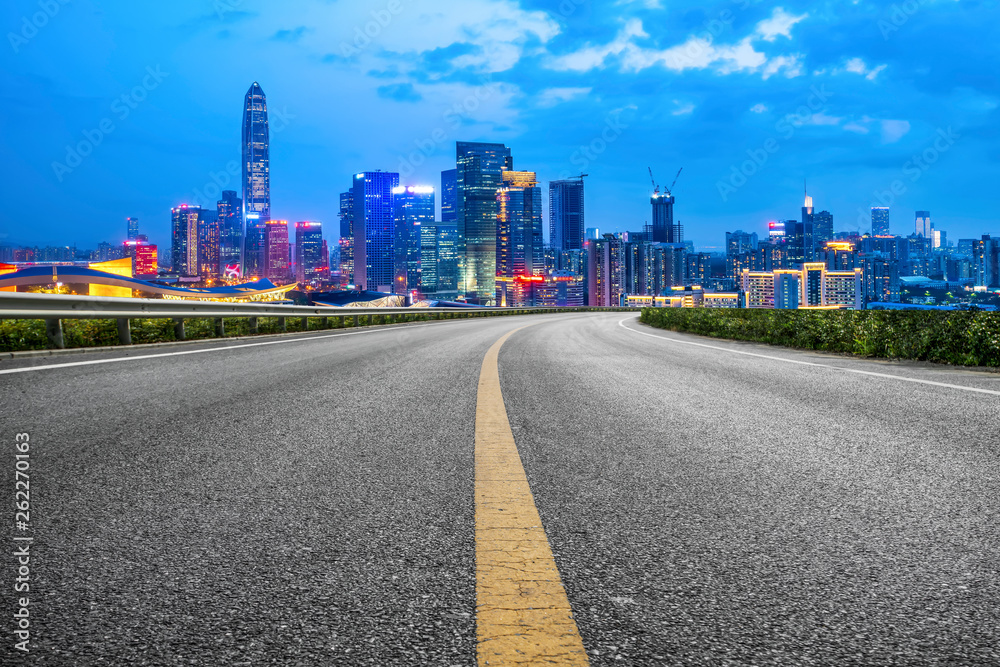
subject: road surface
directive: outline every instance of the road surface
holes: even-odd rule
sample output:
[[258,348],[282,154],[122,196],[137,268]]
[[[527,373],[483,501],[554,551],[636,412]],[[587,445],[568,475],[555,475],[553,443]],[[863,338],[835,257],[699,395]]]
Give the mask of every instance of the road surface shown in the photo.
[[[202,664],[475,665],[490,637],[477,636],[477,548],[479,596],[484,600],[489,534],[481,522],[484,456],[497,456],[477,422],[487,408],[514,439],[504,464],[528,481],[515,502],[542,522],[538,563],[554,561],[551,595],[569,602],[562,635],[579,640],[591,665],[999,665],[1000,645],[1000,374],[907,363],[888,363],[715,340],[647,328],[626,312],[480,319],[1,361],[0,374],[6,493],[14,495],[15,435],[30,433],[31,527],[8,537],[31,534],[30,653],[15,651],[10,630],[1,653],[23,664]],[[3,574],[5,609],[15,609],[16,559],[6,558]],[[491,348],[500,383],[493,395],[486,380]],[[480,632],[496,633],[480,607]]]

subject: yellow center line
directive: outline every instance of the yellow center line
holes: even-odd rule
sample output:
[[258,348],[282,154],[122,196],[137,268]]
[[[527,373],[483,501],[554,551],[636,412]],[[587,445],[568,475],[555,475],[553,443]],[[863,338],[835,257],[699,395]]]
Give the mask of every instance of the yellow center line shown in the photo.
[[475,501],[477,583],[477,656],[479,666],[526,665],[551,665],[586,666],[589,662],[527,480],[508,420],[500,386],[498,356],[503,343],[520,328],[503,335],[485,354],[478,389],[475,434]]

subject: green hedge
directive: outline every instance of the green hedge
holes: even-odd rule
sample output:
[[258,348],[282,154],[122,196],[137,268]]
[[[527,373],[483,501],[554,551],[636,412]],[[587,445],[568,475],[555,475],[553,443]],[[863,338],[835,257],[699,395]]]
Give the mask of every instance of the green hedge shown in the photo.
[[909,359],[972,366],[1000,366],[1000,313],[976,311],[829,311],[684,308],[643,308],[639,321],[651,326],[719,338],[760,342],[804,349],[821,350],[875,357]]

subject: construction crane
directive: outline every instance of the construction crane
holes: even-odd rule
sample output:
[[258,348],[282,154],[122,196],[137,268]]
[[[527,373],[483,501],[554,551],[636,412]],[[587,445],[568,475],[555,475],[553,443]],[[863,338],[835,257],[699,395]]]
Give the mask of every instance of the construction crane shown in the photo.
[[665,192],[666,196],[672,196],[672,191],[683,169],[683,167],[678,170],[678,171],[673,182],[669,188],[665,188]]
[[659,194],[659,186],[656,182],[650,167],[648,167],[649,174],[651,181],[652,186],[653,184],[654,190],[653,195],[656,196]]

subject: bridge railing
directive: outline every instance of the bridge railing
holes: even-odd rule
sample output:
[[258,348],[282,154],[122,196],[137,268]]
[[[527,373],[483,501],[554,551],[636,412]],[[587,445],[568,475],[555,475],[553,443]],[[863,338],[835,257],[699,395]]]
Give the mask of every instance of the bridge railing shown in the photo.
[[309,319],[350,318],[354,326],[373,323],[373,316],[382,316],[395,322],[416,319],[433,319],[478,317],[538,313],[633,310],[618,308],[565,307],[497,308],[484,307],[452,308],[407,307],[403,308],[370,308],[290,305],[284,304],[155,299],[0,292],[0,319],[44,320],[50,348],[65,348],[62,321],[77,319],[102,319],[117,320],[119,344],[131,345],[130,319],[174,319],[174,335],[177,340],[185,340],[185,319],[203,318],[215,320],[216,337],[225,337],[225,318],[249,318],[249,334],[257,334],[259,317],[277,318],[280,330],[287,330],[287,318],[303,318],[306,330]]

